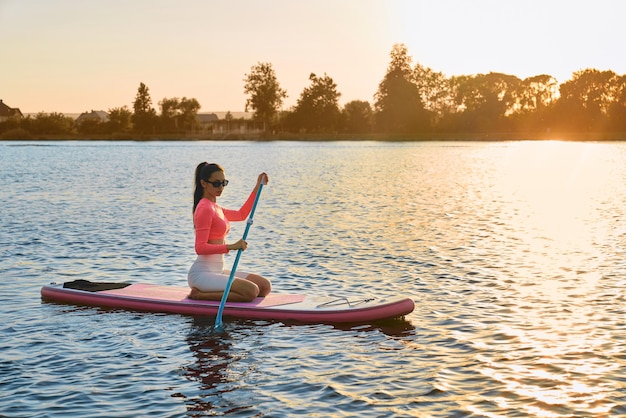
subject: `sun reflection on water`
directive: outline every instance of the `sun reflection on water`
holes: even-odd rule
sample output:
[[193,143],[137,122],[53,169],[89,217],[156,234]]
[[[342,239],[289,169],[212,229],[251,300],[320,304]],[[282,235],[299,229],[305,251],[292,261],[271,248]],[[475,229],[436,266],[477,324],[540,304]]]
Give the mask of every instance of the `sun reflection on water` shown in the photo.
[[[526,142],[511,145],[495,171],[500,174],[491,187],[474,193],[477,199],[487,200],[497,207],[502,241],[515,246],[503,244],[502,249],[510,284],[509,293],[517,302],[511,309],[510,323],[505,319],[492,329],[484,331],[485,338],[471,341],[472,345],[483,354],[477,357],[482,366],[480,373],[498,382],[505,388],[499,402],[501,409],[511,408],[511,399],[533,399],[522,406],[526,414],[541,417],[563,416],[564,411],[583,411],[596,415],[607,414],[617,405],[607,398],[619,388],[609,386],[604,378],[615,372],[620,365],[606,360],[606,352],[615,342],[611,333],[601,328],[603,314],[598,312],[596,301],[603,276],[599,271],[606,254],[602,244],[611,228],[611,219],[597,217],[603,205],[612,204],[613,191],[604,184],[615,184],[604,148],[591,143],[549,142]],[[493,337],[494,332],[509,340],[506,352],[501,352]],[[486,411],[474,410],[476,414],[489,415]],[[463,335],[457,333],[456,338],[464,339]]]

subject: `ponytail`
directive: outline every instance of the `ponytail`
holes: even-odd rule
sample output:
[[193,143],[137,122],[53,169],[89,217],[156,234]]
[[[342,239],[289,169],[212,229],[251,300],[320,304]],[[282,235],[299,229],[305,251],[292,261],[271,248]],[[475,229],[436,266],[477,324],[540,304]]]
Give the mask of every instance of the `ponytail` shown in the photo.
[[207,164],[206,162],[202,162],[196,167],[194,179],[195,178],[194,200],[192,214],[195,213],[195,209],[202,198],[204,193],[203,188],[201,184],[201,174],[202,170]]
[[217,171],[225,172],[223,168],[217,164],[213,163],[201,162],[196,168],[194,177],[195,181],[194,198],[193,210],[192,213],[195,213],[196,208],[202,198],[204,194],[204,190],[202,186],[201,181],[202,180],[208,181],[212,174]]

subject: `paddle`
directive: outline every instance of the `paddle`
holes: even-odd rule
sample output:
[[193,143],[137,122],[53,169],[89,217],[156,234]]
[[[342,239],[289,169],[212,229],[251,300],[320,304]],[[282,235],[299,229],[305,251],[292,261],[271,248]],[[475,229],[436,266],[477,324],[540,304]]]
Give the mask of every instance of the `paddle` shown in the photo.
[[[215,328],[221,331],[222,327],[222,316],[223,312],[232,284],[234,280],[236,270],[241,254],[243,250],[239,249],[236,256],[233,267],[231,271],[230,276],[225,288],[218,310],[215,322]],[[255,211],[263,186],[263,181],[259,185],[251,211],[247,221],[246,227],[243,236],[243,240],[246,240],[249,230],[253,222],[253,218]]]

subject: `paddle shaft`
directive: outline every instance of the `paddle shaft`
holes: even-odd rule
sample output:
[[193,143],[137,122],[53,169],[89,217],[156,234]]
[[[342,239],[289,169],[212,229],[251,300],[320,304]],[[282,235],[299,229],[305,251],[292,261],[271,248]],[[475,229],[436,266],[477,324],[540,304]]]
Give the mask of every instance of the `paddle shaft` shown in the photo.
[[[222,328],[222,317],[226,302],[233,282],[235,277],[235,274],[243,249],[238,249],[235,260],[219,306],[216,317],[215,328]],[[245,230],[243,236],[243,240],[246,240],[249,230],[253,222],[253,218],[260,195],[263,187],[262,181],[259,185],[251,211],[247,221]]]

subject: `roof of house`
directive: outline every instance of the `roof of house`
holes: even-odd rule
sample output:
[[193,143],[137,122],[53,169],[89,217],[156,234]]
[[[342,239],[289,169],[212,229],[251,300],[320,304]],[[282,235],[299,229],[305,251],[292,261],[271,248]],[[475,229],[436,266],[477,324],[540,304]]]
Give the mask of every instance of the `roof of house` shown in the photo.
[[0,100],[0,116],[2,117],[23,116],[19,108],[12,108],[5,104],[1,98]]
[[216,111],[218,112],[204,113],[198,113],[197,117],[200,122],[211,122],[219,120],[225,120],[227,115],[229,112],[233,119],[243,119],[248,120],[253,118],[254,113],[250,112],[236,112]]
[[198,113],[197,116],[197,120],[201,123],[213,122],[218,120],[218,116],[214,113]]
[[93,111],[89,112],[84,112],[77,117],[76,122],[80,122],[86,120],[97,120],[101,122],[106,122],[110,120],[109,115],[107,112],[103,111]]
[[214,112],[218,117],[220,119],[225,119],[227,114],[230,113],[233,119],[252,119],[255,113],[251,112]]

